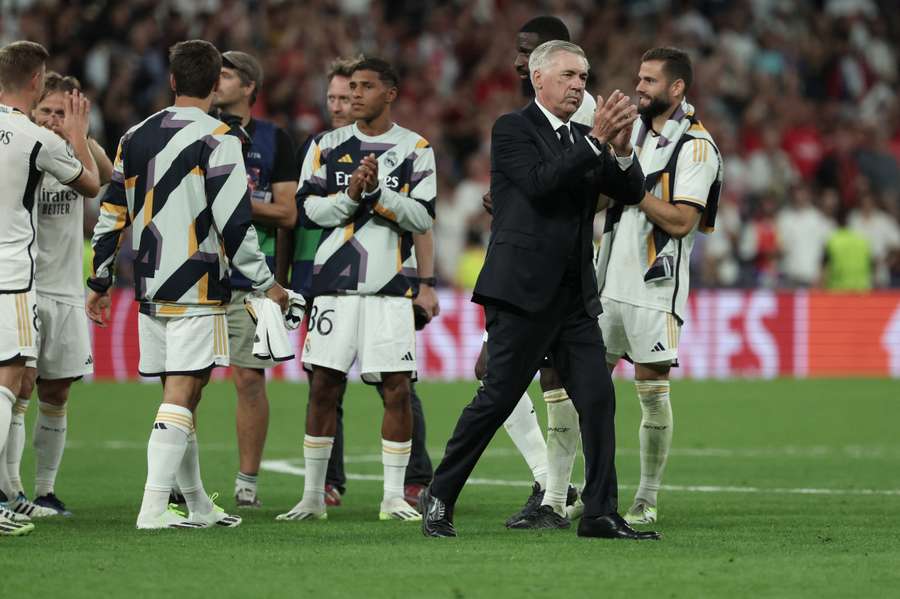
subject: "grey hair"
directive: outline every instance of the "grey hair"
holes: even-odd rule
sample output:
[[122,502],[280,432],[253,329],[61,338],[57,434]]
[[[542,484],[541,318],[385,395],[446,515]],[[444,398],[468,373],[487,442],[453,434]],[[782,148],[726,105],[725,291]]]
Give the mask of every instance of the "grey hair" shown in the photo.
[[551,57],[558,52],[568,52],[579,56],[584,60],[586,69],[589,69],[589,62],[582,48],[575,44],[567,41],[557,40],[551,40],[540,45],[531,53],[528,64],[530,73],[533,81],[534,72],[539,70],[543,71],[547,68],[551,61]]

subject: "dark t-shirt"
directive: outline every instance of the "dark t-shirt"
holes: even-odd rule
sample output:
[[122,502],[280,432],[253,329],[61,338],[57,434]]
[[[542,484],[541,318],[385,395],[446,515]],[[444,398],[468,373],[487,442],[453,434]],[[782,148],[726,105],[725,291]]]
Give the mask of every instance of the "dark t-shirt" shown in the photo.
[[[299,181],[300,169],[300,162],[296,161],[296,155],[293,141],[284,129],[278,127],[276,130],[276,150],[270,182],[271,184],[288,181]],[[246,130],[252,139],[256,128],[256,119],[251,118]]]

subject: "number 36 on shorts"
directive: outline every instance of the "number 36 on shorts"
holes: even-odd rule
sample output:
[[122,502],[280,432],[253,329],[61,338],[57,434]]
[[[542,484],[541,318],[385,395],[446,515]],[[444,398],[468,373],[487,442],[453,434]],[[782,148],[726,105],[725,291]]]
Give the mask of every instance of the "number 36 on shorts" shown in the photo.
[[345,373],[349,371],[355,360],[359,360],[360,373],[404,372],[416,370],[414,321],[411,299],[406,297],[349,295],[329,296],[316,297],[309,313],[308,330],[302,358],[304,364],[334,369]]

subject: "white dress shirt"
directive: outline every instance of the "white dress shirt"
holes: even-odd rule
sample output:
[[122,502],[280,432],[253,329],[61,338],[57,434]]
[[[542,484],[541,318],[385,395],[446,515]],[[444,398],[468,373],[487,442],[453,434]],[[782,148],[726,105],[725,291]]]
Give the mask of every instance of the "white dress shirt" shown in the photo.
[[[564,126],[568,129],[570,138],[574,146],[574,138],[571,131],[571,123],[568,121],[563,121],[543,106],[539,100],[535,99],[535,103],[548,120],[553,129],[559,138],[558,128]],[[634,152],[632,149],[632,153],[628,156],[622,157],[616,155],[616,159],[620,167],[623,171],[628,169],[632,164],[634,157]],[[589,138],[585,137],[585,140],[598,157],[601,151]]]

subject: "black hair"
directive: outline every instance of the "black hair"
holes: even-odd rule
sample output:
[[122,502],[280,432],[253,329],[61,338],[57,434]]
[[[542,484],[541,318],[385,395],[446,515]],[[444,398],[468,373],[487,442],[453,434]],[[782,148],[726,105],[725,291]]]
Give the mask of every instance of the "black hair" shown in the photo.
[[545,15],[533,18],[524,24],[520,30],[520,33],[533,33],[537,34],[541,43],[554,40],[570,41],[570,35],[567,27],[562,20],[554,16]]
[[375,57],[364,57],[355,64],[352,69],[351,75],[358,71],[372,71],[378,74],[381,81],[392,87],[399,87],[399,76],[393,66],[387,61],[383,59]]
[[692,64],[689,55],[685,52],[679,49],[671,47],[657,47],[645,52],[641,60],[642,62],[653,61],[663,61],[663,71],[671,83],[678,79],[683,80],[685,85],[685,93],[690,89],[693,79],[693,73]]

